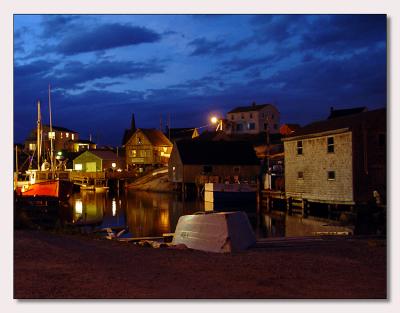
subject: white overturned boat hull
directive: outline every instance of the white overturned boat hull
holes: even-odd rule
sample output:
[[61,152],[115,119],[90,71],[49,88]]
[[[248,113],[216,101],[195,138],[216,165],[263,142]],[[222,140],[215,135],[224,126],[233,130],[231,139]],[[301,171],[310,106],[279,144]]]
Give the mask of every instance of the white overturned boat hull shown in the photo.
[[256,243],[256,239],[253,231],[247,216],[244,212],[220,212],[222,213],[199,214],[181,216],[176,227],[173,239],[172,244],[176,245],[183,244],[192,249],[210,252],[223,253],[240,251],[248,249]]

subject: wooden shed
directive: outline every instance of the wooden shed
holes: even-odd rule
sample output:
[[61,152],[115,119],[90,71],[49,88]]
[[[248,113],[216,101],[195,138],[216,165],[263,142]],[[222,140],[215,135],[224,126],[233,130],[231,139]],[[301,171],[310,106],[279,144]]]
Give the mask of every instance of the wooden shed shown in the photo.
[[373,199],[376,192],[384,196],[386,192],[386,108],[333,118],[310,124],[296,131],[294,135],[284,139],[285,167],[285,185],[286,195],[288,199],[322,203],[350,205],[365,203]]
[[216,180],[212,182],[224,182],[227,180],[232,180],[252,182],[256,182],[258,176],[260,172],[260,163],[251,144],[247,142],[231,141],[210,141],[193,140],[189,141],[183,141],[175,142],[168,166],[169,177],[170,181],[177,183],[198,183],[200,177],[211,177]]
[[91,151],[86,151],[81,154],[73,160],[73,169],[76,170],[86,172],[97,172],[106,170],[111,169],[120,169],[124,168],[124,162],[123,158],[119,157],[116,153],[110,150],[89,150]]

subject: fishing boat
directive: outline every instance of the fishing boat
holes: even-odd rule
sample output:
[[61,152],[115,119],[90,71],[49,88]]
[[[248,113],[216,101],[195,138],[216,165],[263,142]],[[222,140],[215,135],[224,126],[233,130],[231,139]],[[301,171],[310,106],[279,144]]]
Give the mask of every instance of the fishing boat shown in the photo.
[[[69,180],[69,172],[56,168],[53,147],[53,139],[50,135],[50,163],[45,160],[41,165],[42,130],[40,101],[38,101],[37,106],[38,111],[37,130],[37,146],[36,151],[38,168],[26,171],[27,180],[22,182],[17,180],[15,184],[16,195],[24,199],[47,200],[58,200],[63,201],[68,199],[72,193],[73,185]],[[50,85],[49,88],[49,99],[50,133],[52,133],[51,102],[50,99]]]

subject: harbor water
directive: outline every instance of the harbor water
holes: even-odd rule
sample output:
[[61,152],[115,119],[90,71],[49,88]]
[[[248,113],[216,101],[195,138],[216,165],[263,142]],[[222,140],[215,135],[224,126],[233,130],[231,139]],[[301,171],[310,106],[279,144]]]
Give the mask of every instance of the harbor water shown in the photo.
[[284,212],[270,212],[266,213],[258,211],[256,203],[242,204],[225,204],[216,206],[201,199],[195,199],[182,201],[181,197],[175,194],[163,193],[128,191],[118,194],[107,192],[82,191],[73,194],[68,203],[62,207],[58,215],[58,225],[70,225],[95,229],[110,227],[118,227],[125,228],[135,237],[161,236],[166,233],[173,233],[180,216],[205,211],[245,211],[253,228],[257,238],[276,237],[290,237],[309,236],[325,234],[351,234],[355,231],[353,225],[341,225],[337,222],[288,215]]

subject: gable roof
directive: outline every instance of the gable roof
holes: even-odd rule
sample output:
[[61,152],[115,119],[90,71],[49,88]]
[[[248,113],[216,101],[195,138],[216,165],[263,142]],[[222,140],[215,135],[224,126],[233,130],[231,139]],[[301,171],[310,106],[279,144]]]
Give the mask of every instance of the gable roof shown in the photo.
[[342,129],[347,129],[351,130],[362,127],[364,125],[369,126],[379,124],[386,123],[386,108],[382,108],[376,110],[368,111],[356,114],[348,115],[344,116],[320,121],[314,122],[303,127],[297,130],[294,134],[287,137],[284,141],[288,140],[292,140],[299,137],[320,133]]
[[[77,131],[71,130],[64,127],[63,127],[52,125],[52,129],[56,131],[62,131],[66,132],[77,133]],[[45,128],[50,128],[50,125],[46,124],[42,124],[42,127]]]
[[176,142],[175,147],[177,148],[183,164],[210,165],[260,165],[259,161],[251,144],[246,142],[234,141],[210,141],[192,140],[190,141],[182,141]]
[[229,113],[249,112],[252,111],[258,111],[268,106],[270,106],[275,107],[271,104],[263,104],[259,105],[253,104],[254,105],[247,106],[237,107],[234,109],[228,112]]
[[160,130],[154,129],[145,129],[141,128],[136,131],[142,131],[151,143],[152,145],[157,146],[172,146],[172,144],[168,139]]
[[341,109],[336,110],[332,108],[331,107],[331,112],[328,118],[329,119],[336,118],[344,116],[356,114],[368,111],[366,107],[355,107],[357,108]]

